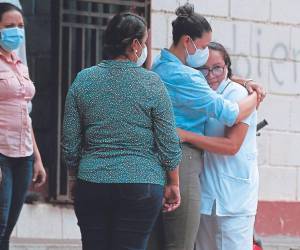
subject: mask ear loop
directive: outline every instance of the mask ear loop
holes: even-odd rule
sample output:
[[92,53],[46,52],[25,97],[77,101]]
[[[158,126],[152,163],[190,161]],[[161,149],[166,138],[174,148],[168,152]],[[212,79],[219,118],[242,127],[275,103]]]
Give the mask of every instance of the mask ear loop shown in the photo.
[[225,67],[226,73],[224,77],[223,81],[227,81],[229,79],[228,83],[227,84],[223,90],[220,94],[224,94],[223,93],[225,90],[231,83],[232,82],[231,79],[228,78],[228,70],[227,65],[223,66]]
[[193,45],[196,51],[198,49],[195,44],[191,37],[190,36],[190,40],[191,40]]
[[[136,50],[134,51],[137,58],[138,61],[139,56],[137,54],[138,50]],[[142,50],[143,48],[139,41],[138,42],[138,38],[137,41],[140,46]]]
[[[197,48],[194,42],[190,36],[189,35],[189,39],[192,43],[196,51],[195,52],[197,51]],[[192,55],[190,54],[189,53],[187,49],[187,47],[185,47],[186,53],[188,55]]]
[[[187,49],[187,47],[185,47],[186,55],[186,56],[190,55]],[[191,39],[189,36],[189,41]]]
[[228,78],[228,70],[227,65],[223,66],[225,67],[225,73],[226,71],[224,78],[224,80],[227,80]]
[[229,79],[231,81],[228,77],[228,69],[226,64],[224,67],[225,72],[223,80],[219,83],[219,84],[224,81],[227,81]]

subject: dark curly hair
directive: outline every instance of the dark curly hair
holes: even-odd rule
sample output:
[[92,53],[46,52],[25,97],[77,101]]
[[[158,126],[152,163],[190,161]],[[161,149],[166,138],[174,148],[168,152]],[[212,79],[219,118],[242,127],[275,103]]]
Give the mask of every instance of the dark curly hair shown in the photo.
[[174,45],[177,45],[180,39],[183,35],[187,35],[191,37],[193,40],[197,38],[201,38],[204,32],[209,32],[213,31],[209,23],[206,19],[206,18],[201,15],[194,12],[194,6],[189,3],[184,4],[184,5],[177,8],[175,13],[178,17],[172,22],[173,32],[172,30],[173,37],[173,41]]

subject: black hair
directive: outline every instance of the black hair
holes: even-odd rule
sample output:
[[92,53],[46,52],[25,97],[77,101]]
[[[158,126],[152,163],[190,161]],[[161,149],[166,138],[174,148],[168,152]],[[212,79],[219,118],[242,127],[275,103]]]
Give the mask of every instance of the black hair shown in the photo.
[[145,34],[147,28],[146,21],[142,17],[137,15],[133,13],[126,12],[126,13],[117,14],[110,20],[106,29],[104,33],[104,49],[103,47],[104,55],[104,59],[113,59],[121,55],[126,55],[126,50],[131,44],[134,39],[138,39],[141,42]]
[[0,21],[2,20],[3,14],[9,11],[16,11],[20,12],[23,17],[23,13],[21,9],[14,5],[9,3],[0,3]]
[[172,30],[173,37],[173,41],[174,45],[177,45],[180,39],[183,35],[187,35],[191,37],[191,39],[201,38],[204,32],[211,32],[212,30],[210,25],[206,18],[199,14],[194,12],[194,7],[191,3],[187,3],[182,6],[179,6],[176,10],[175,15],[176,13],[177,17],[172,23],[173,31]]
[[219,43],[215,42],[211,42],[208,44],[208,48],[211,50],[217,51],[221,53],[222,56],[226,66],[227,66],[228,70],[228,78],[231,78],[232,74],[232,72],[231,65],[232,65],[230,57],[227,51],[223,45]]

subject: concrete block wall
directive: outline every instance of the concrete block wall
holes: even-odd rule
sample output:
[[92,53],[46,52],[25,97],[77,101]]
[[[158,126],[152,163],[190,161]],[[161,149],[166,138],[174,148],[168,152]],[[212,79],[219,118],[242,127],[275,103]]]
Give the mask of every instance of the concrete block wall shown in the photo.
[[[213,40],[223,43],[232,55],[234,72],[247,78],[252,78],[262,83],[267,90],[268,96],[259,110],[259,119],[267,119],[269,123],[268,127],[262,131],[262,136],[258,138],[260,178],[260,200],[269,201],[284,201],[291,202],[300,201],[300,19],[298,13],[300,6],[300,1],[295,0],[190,0],[194,5],[197,12],[203,14],[211,23],[213,31]],[[160,49],[172,45],[172,30],[171,23],[175,17],[174,12],[179,4],[183,4],[187,1],[171,0],[152,0],[152,34],[153,56],[158,55]]]

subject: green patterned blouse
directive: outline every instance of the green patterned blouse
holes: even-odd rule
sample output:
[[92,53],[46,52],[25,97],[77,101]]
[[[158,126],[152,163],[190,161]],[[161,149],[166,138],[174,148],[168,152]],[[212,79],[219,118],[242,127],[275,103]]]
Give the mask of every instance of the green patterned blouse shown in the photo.
[[176,132],[171,102],[164,85],[157,74],[140,67],[129,61],[111,61],[103,61],[98,65],[82,70],[78,75],[70,87],[66,98],[63,129],[63,140],[62,147],[64,159],[68,167],[78,167],[78,178],[95,183],[147,183],[164,185],[165,181],[165,171],[174,169],[179,164],[181,157],[181,151],[179,141]]

